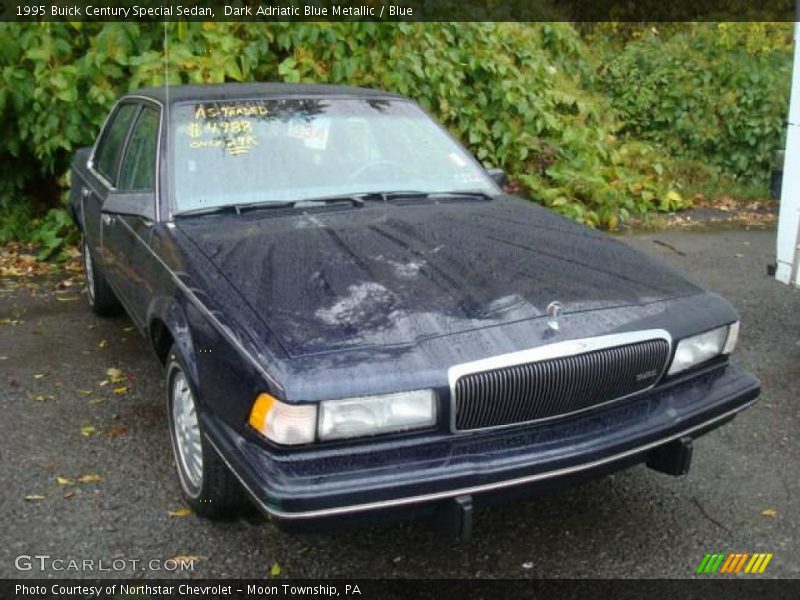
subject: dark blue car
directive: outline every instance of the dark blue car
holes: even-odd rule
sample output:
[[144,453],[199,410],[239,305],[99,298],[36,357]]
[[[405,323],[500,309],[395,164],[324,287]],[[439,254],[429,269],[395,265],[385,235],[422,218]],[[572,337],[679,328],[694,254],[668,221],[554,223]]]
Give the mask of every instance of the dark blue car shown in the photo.
[[501,171],[487,171],[413,102],[394,94],[358,88],[267,84],[153,88],[126,95],[115,105],[94,147],[77,152],[73,165],[71,211],[81,230],[89,303],[99,315],[125,309],[165,365],[169,426],[181,486],[192,509],[209,518],[232,514],[249,498],[286,527],[342,526],[349,521],[436,515],[461,537],[469,534],[473,506],[597,476],[640,462],[674,475],[688,472],[694,438],[730,420],[759,396],[759,380],[728,361],[738,335],[738,315],[726,301],[625,244],[503,192]]

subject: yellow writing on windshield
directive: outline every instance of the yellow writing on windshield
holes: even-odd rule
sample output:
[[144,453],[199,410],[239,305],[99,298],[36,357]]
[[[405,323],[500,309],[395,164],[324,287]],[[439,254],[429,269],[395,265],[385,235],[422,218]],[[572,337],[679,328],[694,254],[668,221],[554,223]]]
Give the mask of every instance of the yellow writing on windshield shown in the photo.
[[265,117],[269,111],[263,104],[252,101],[232,104],[199,104],[194,108],[193,119],[184,127],[183,132],[188,138],[188,148],[195,149],[222,148],[231,156],[236,156],[248,153],[258,144],[252,119]]
[[227,118],[245,116],[266,116],[269,112],[266,106],[258,104],[234,104],[230,105],[222,105],[218,106],[210,105],[198,105],[195,110],[194,119],[208,119]]
[[229,154],[234,156],[247,153],[254,147],[258,145],[254,136],[250,135],[242,135],[233,137],[226,140],[226,149],[228,150]]
[[189,143],[189,147],[193,149],[212,148],[223,148],[227,150],[230,155],[235,156],[248,153],[253,148],[259,144],[253,135],[240,135],[227,138],[215,138],[197,139],[193,140]]
[[249,133],[253,130],[252,125],[249,121],[241,119],[239,120],[223,121],[219,122],[215,121],[200,121],[196,120],[190,123],[187,130],[188,136],[194,139],[201,137],[205,134],[234,134]]

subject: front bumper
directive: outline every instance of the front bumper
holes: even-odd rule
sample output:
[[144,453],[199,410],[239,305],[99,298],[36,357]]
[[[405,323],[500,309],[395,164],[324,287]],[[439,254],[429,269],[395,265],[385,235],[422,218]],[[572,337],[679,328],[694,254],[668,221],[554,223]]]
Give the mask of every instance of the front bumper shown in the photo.
[[526,426],[443,435],[435,434],[373,441],[295,451],[273,450],[231,428],[208,413],[202,416],[207,438],[263,511],[279,520],[341,523],[348,517],[408,516],[428,513],[439,504],[455,497],[474,496],[476,504],[592,478],[647,460],[668,443],[697,437],[725,423],[754,402],[760,391],[759,379],[731,364],[722,364],[664,383],[648,391],[587,413]]

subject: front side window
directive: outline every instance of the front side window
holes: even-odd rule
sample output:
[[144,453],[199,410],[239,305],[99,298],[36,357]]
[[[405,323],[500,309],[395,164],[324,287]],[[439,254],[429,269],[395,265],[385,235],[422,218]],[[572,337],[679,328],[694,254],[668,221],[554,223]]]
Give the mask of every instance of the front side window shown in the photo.
[[120,181],[118,186],[120,190],[143,191],[153,190],[155,185],[156,159],[156,154],[158,138],[159,115],[156,110],[149,108],[144,108],[141,112],[133,129],[120,172]]
[[94,164],[98,172],[104,176],[112,185],[116,185],[117,168],[120,160],[125,138],[137,108],[136,104],[121,104],[104,131],[96,152]]
[[176,212],[211,206],[241,203],[302,200],[331,195],[394,191],[442,192],[471,191],[496,192],[496,188],[478,164],[416,105],[407,101],[378,99],[292,98],[183,104],[173,109],[172,163],[174,176],[172,193]]

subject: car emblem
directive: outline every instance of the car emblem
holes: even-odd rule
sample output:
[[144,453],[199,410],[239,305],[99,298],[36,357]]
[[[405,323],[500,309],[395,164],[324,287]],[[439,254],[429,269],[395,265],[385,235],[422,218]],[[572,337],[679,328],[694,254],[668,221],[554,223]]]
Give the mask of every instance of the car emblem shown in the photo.
[[558,321],[559,316],[563,313],[563,305],[557,301],[552,301],[547,307],[548,322],[548,326],[553,330],[557,331],[560,329],[560,325]]
[[655,377],[659,374],[659,369],[654,369],[652,370],[646,371],[642,373],[637,374],[636,377],[637,382],[643,381]]

